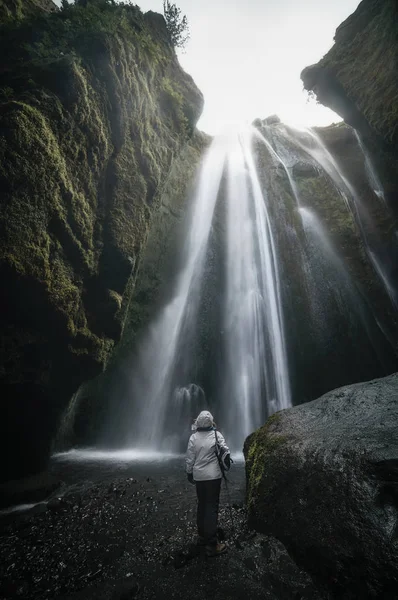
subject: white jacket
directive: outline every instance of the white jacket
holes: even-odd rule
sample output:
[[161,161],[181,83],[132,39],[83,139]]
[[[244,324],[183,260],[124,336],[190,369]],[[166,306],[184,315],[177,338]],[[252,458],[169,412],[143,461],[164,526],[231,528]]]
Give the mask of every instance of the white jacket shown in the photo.
[[[219,479],[222,475],[215,452],[215,431],[213,429],[209,431],[197,431],[190,436],[186,456],[186,473],[193,473],[193,477],[195,481],[201,481]],[[223,436],[217,430],[217,437],[219,445],[224,448],[228,449]]]

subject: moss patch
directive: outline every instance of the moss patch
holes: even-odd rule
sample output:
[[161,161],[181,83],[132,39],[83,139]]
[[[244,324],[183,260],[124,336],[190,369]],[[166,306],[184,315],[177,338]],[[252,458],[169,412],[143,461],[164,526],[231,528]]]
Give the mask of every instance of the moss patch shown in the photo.
[[273,454],[279,451],[285,445],[288,440],[287,435],[281,435],[277,430],[282,417],[281,411],[271,416],[267,421],[264,426],[259,429],[248,437],[245,443],[244,451],[246,463],[247,491],[247,502],[249,511],[256,502],[256,499],[262,494],[267,493],[266,486],[267,477],[266,479],[267,463]]

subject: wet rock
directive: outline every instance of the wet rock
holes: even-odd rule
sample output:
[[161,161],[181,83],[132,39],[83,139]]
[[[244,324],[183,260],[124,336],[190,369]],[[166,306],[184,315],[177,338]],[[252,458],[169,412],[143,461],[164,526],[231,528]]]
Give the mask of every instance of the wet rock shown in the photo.
[[264,426],[246,439],[245,450],[248,479],[248,508],[250,525],[281,540],[297,563],[340,598],[394,598],[398,576],[397,516],[398,512],[398,439],[395,426],[398,421],[398,373],[389,377],[337,389],[312,402],[274,414]]
[[187,555],[187,554],[182,551],[180,551],[174,556],[173,563],[175,569],[179,569],[183,567],[187,564],[189,559]]
[[255,571],[257,568],[257,566],[255,561],[253,557],[249,557],[244,559],[244,564],[246,568],[252,571]]
[[0,597],[8,599],[9,598],[22,598],[28,593],[29,587],[29,583],[25,580],[7,580],[3,581],[0,585]]
[[316,177],[319,175],[318,171],[314,165],[309,163],[299,162],[294,165],[293,170],[293,174],[294,178],[307,178]]
[[74,494],[69,494],[64,496],[65,501],[69,503],[74,509],[81,508],[82,504],[82,498],[81,494],[77,493],[72,493]]
[[47,509],[51,511],[52,512],[57,513],[66,511],[69,507],[69,504],[62,498],[58,497],[50,500],[47,504]]
[[94,580],[101,576],[103,571],[102,567],[101,567],[97,569],[97,570],[89,572],[87,575],[87,579],[90,581]]
[[171,556],[167,555],[161,561],[163,566],[166,566],[172,563],[173,562],[173,558]]
[[118,584],[111,596],[111,600],[130,600],[137,597],[140,589],[139,583],[133,578],[127,578],[126,580]]
[[38,503],[32,507],[28,510],[25,512],[27,518],[36,516],[46,512],[47,508],[47,507],[46,503]]
[[264,124],[269,125],[277,124],[281,122],[281,120],[279,116],[275,114],[273,115],[271,115],[264,119]]

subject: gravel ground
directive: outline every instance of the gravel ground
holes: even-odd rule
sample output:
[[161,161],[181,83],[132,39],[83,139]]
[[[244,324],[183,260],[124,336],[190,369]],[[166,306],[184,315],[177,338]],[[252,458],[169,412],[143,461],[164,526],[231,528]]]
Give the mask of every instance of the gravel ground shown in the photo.
[[186,482],[181,459],[158,462],[135,463],[112,461],[78,461],[65,457],[53,462],[50,477],[58,476],[63,483],[46,503],[37,504],[28,511],[3,515],[0,521],[0,599],[22,598],[26,600],[59,598],[63,600],[82,599],[110,600],[188,598],[192,600],[215,598],[224,600],[248,597],[255,600],[327,598],[317,591],[308,575],[297,568],[279,541],[247,531],[244,502],[245,484],[243,463],[236,463],[230,477],[230,494],[235,531],[234,536],[224,487],[222,492],[219,524],[228,542],[228,553],[220,557],[208,559],[195,546],[196,531],[195,527],[196,499],[195,488]]

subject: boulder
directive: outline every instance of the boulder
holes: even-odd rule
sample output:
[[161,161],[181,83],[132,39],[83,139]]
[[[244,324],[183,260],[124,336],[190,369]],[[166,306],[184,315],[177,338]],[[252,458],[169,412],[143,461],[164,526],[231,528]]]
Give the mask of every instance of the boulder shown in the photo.
[[317,583],[324,586],[337,598],[395,598],[398,580],[398,438],[396,432],[398,413],[398,373],[388,377],[337,389],[309,403],[276,413],[262,427],[246,439],[244,450],[246,461],[249,524],[259,531],[277,537],[285,546],[298,565],[309,573]]

